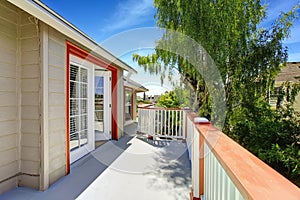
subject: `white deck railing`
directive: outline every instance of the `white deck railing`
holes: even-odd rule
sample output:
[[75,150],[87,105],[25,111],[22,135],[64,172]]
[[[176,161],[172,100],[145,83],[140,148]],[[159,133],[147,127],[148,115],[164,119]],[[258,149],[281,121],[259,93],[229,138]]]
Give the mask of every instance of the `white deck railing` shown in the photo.
[[189,155],[191,162],[192,179],[191,200],[195,200],[202,199],[209,200],[228,199],[232,200],[249,199],[295,199],[299,200],[300,192],[299,188],[256,157],[209,123],[198,122],[196,113],[180,110],[152,109],[139,109],[139,131],[144,133],[171,138],[181,138],[186,139]]
[[139,108],[138,111],[138,130],[139,132],[148,134],[154,136],[169,139],[184,139],[185,137],[184,132],[185,134],[185,114],[184,110],[178,109],[159,109],[155,108],[151,109]]

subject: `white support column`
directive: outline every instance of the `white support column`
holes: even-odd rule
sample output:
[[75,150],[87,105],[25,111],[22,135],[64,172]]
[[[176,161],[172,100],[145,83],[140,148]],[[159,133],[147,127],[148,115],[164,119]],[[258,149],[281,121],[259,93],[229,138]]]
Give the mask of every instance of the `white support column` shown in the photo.
[[49,148],[48,115],[48,104],[49,106],[48,99],[48,26],[42,23],[40,25],[40,40],[41,44],[40,48],[41,66],[41,118],[41,161],[40,190],[46,190],[49,186]]

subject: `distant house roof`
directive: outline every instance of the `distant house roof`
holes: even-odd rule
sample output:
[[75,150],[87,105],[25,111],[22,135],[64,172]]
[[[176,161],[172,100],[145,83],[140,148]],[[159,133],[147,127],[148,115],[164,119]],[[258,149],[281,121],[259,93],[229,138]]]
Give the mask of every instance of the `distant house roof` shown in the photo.
[[290,81],[293,82],[299,82],[300,80],[300,62],[287,62],[285,68],[281,69],[280,73],[278,74],[275,80],[275,81],[280,82]]
[[149,90],[140,84],[132,80],[127,77],[125,77],[124,80],[124,86],[126,86],[132,88],[137,92],[145,92],[149,91]]
[[91,50],[96,54],[108,62],[113,64],[125,70],[132,72],[137,73],[134,69],[124,62],[116,57],[111,53],[96,42],[80,30],[72,24],[58,14],[44,4],[38,0],[6,0],[23,10],[52,27],[58,31]]

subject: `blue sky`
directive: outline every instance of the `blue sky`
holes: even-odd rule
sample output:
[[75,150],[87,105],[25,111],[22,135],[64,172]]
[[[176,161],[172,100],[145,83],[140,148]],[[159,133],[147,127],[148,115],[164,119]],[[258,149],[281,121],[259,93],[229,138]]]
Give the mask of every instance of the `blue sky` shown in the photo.
[[[104,45],[110,41],[113,37],[122,32],[138,28],[151,27],[155,26],[154,16],[155,14],[155,9],[151,0],[68,0],[41,0],[48,6],[84,32],[97,42]],[[143,72],[143,70],[137,66],[137,64],[132,62],[131,55],[132,51],[130,51],[125,54],[117,56],[139,71],[139,74],[132,76],[132,79],[143,84],[151,90],[148,94],[160,93],[171,88],[170,84],[166,80],[166,84],[161,88],[158,84],[160,80],[158,76],[151,76]],[[267,6],[268,13],[267,18],[262,25],[267,26],[278,17],[281,11],[289,11],[295,4],[299,3],[300,0],[262,0]],[[291,36],[283,43],[288,46],[289,52],[289,61],[300,61],[300,20],[298,19],[291,31]],[[134,52],[144,53],[142,49],[139,49]],[[114,49],[107,48],[114,53]],[[155,38],[154,36],[152,42],[154,42]],[[149,52],[148,48],[145,52]]]
[[152,1],[146,0],[41,0],[48,6],[91,37],[96,41],[100,43],[104,40],[117,33],[134,28],[154,26],[155,22],[153,17],[155,13]]

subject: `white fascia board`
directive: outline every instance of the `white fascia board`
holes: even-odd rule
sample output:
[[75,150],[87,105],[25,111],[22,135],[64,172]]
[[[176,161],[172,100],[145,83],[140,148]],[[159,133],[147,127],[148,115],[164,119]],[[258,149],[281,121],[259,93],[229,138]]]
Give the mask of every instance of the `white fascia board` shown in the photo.
[[149,90],[140,84],[130,79],[124,78],[124,86],[129,87],[136,90],[139,90],[139,92],[145,92],[149,91]]
[[135,73],[138,73],[127,64],[120,60],[107,50],[102,47],[73,25],[53,11],[42,3],[38,1],[32,0],[6,0],[9,2],[23,10],[42,21],[55,29],[65,35],[84,46],[92,50],[97,54],[108,60],[110,62],[125,70]]

